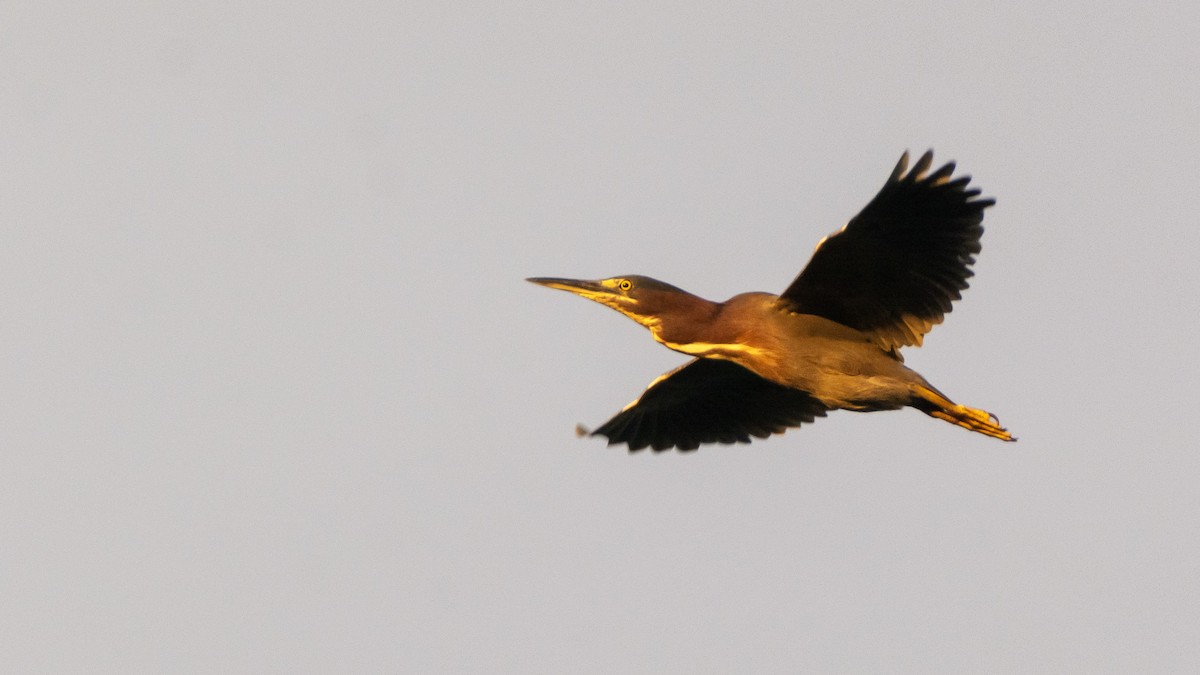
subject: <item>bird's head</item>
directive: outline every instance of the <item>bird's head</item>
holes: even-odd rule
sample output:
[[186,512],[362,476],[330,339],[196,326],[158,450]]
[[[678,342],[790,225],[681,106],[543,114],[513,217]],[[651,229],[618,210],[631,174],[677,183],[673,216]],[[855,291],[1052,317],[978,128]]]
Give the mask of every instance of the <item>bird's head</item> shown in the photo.
[[628,275],[592,281],[557,278],[529,278],[527,281],[548,287],[567,291],[610,307],[648,328],[657,335],[664,321],[691,308],[698,302],[707,302],[683,290],[652,278],[636,275]]

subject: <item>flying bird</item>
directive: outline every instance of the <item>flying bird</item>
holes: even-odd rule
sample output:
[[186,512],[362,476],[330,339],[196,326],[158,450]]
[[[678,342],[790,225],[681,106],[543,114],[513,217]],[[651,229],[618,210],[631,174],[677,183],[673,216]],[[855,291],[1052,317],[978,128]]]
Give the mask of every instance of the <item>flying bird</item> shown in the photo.
[[948,314],[972,275],[970,268],[981,249],[983,211],[995,203],[970,186],[970,176],[954,177],[953,161],[930,173],[932,151],[926,152],[909,171],[906,151],[879,193],[839,231],[821,240],[808,264],[782,294],[744,292],[724,302],[709,301],[655,279],[633,274],[592,281],[557,278],[529,278],[530,282],[569,292],[610,307],[647,328],[657,342],[695,359],[655,379],[640,397],[590,434],[607,437],[609,445],[627,444],[631,452],[646,448],[692,450],[709,443],[745,443],[809,423],[835,409],[868,412],[913,407],[933,417],[1007,442],[1016,440],[990,412],[957,404],[902,362],[901,347],[920,347],[924,336]]

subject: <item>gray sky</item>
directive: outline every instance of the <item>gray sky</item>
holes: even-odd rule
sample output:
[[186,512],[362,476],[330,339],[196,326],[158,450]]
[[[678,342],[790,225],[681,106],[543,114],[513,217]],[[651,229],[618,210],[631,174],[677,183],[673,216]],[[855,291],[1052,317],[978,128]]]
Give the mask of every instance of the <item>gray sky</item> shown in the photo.
[[[0,364],[0,670],[7,672],[1184,672],[1200,670],[1200,452],[1195,431],[1200,230],[1200,93],[1196,3],[890,3],[637,3],[0,3]],[[768,441],[685,454],[629,454],[573,435],[574,424],[598,425],[683,357],[654,344],[643,328],[595,304],[526,284],[523,277],[649,274],[712,299],[787,286],[823,235],[839,227],[874,195],[905,148],[954,160],[995,198],[971,291],[907,362],[959,402],[995,411],[1022,441],[1006,445],[916,413],[839,414]]]

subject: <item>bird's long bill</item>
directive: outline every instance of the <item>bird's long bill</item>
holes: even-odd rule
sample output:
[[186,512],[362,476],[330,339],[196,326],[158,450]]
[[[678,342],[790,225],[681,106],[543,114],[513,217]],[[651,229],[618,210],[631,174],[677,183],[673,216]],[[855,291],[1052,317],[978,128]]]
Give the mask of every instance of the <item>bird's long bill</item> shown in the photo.
[[529,282],[555,289],[568,291],[589,299],[596,299],[601,296],[607,296],[612,295],[612,290],[605,287],[596,281],[567,279],[563,278],[527,278]]
[[622,283],[629,284],[625,278],[611,278],[594,281],[557,278],[529,278],[527,281],[551,288],[568,291],[579,296],[606,306],[615,310],[645,326],[650,325],[638,310],[639,302],[619,289]]

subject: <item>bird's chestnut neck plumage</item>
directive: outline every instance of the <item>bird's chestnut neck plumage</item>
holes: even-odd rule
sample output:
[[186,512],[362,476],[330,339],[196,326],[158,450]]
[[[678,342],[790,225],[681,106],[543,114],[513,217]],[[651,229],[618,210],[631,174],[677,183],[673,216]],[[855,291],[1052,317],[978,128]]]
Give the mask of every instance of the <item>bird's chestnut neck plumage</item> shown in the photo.
[[723,308],[723,303],[714,302],[681,290],[666,297],[657,297],[647,298],[647,302],[657,305],[656,317],[657,321],[648,325],[655,339],[669,346],[683,344],[706,342],[711,342],[714,337],[715,320]]

